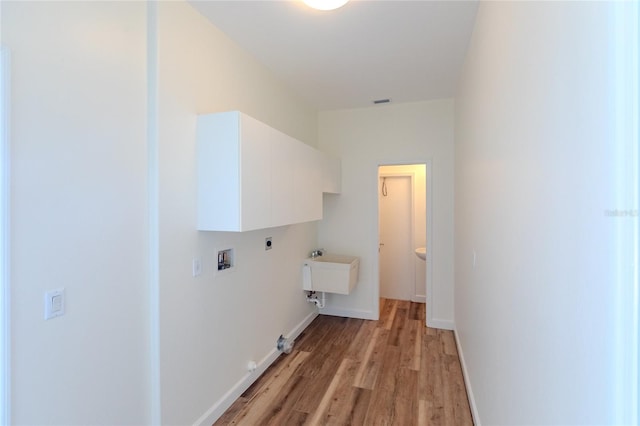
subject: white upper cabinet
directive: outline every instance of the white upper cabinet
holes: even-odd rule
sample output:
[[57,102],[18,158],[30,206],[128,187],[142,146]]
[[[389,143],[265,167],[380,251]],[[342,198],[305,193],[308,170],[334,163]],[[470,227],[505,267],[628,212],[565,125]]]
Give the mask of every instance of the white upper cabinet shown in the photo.
[[[199,116],[197,124],[198,222],[198,230],[223,231],[247,231],[322,219],[322,191],[339,192],[340,166],[338,161],[240,112],[234,111]],[[328,175],[337,173],[337,177]]]

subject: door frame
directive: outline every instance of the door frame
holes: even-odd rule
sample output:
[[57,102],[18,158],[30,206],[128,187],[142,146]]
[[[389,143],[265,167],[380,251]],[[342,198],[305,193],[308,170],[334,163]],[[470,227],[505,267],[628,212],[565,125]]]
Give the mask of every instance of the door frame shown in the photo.
[[11,425],[10,407],[11,383],[10,371],[11,340],[10,281],[9,261],[10,249],[10,229],[9,212],[10,188],[9,184],[10,174],[10,154],[9,131],[10,121],[9,117],[10,107],[10,57],[8,48],[0,45],[0,425]]
[[[613,58],[616,74],[615,92],[614,96],[616,143],[619,148],[617,154],[617,190],[620,195],[617,201],[622,205],[638,207],[640,200],[640,127],[637,116],[640,109],[640,81],[638,77],[640,69],[640,7],[637,2],[622,2],[614,4],[614,35],[615,46]],[[617,394],[615,410],[616,415],[615,423],[624,424],[637,424],[640,419],[640,233],[640,226],[636,217],[631,233],[628,227],[618,226],[616,230],[617,246],[617,297],[615,309],[617,322],[615,331],[617,343],[616,354],[616,370]],[[632,270],[627,265],[633,265]]]
[[427,252],[425,265],[426,271],[425,275],[426,299],[425,310],[426,308],[426,326],[432,326],[433,322],[433,288],[432,277],[433,243],[432,239],[433,235],[433,197],[432,159],[423,160],[403,161],[378,161],[373,171],[375,184],[372,189],[376,191],[375,200],[375,205],[376,219],[374,222],[375,229],[371,230],[376,237],[373,242],[372,251],[374,262],[373,268],[374,286],[374,301],[373,305],[376,319],[378,319],[380,306],[379,302],[380,298],[379,252],[380,236],[379,232],[380,226],[380,218],[379,203],[380,191],[379,168],[382,166],[392,166],[425,165],[426,210],[426,252]]

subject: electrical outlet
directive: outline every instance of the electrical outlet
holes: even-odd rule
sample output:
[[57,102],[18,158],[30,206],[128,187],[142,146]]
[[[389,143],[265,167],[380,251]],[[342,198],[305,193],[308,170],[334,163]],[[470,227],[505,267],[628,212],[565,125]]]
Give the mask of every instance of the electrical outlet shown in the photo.
[[272,247],[272,237],[269,237],[265,238],[265,250],[270,250]]

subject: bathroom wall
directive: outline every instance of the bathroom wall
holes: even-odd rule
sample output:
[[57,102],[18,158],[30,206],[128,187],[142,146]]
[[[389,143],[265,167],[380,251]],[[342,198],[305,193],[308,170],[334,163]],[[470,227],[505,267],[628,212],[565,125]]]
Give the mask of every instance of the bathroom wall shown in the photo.
[[[310,223],[243,233],[196,232],[196,164],[195,135],[197,114],[237,109],[308,144],[315,145],[317,137],[316,112],[293,94],[264,67],[228,39],[188,4],[180,2],[158,2],[159,57],[159,106],[160,260],[160,343],[161,419],[163,424],[192,424],[198,420],[211,423],[220,401],[231,401],[225,396],[248,378],[247,364],[251,359],[259,363],[274,351],[278,335],[290,333],[304,321],[312,319],[317,309],[307,302],[301,287],[301,262],[316,245],[316,223]],[[217,275],[216,249],[235,248],[236,269],[232,273]],[[202,258],[203,275],[193,278],[191,267],[193,257]],[[264,251],[265,237],[273,237],[273,249]]]
[[330,251],[356,255],[361,258],[359,283],[350,296],[331,295],[326,313],[351,315],[367,318],[378,318],[378,266],[377,259],[378,241],[377,216],[378,166],[385,164],[406,164],[432,161],[433,185],[433,310],[430,314],[437,325],[446,328],[453,328],[453,160],[453,124],[454,102],[450,99],[381,106],[368,108],[319,112],[319,148],[342,159],[342,194],[325,196],[324,220],[319,223],[319,245]]
[[637,217],[606,215],[607,210],[637,209],[637,169],[637,156],[630,161],[628,155],[638,142],[620,140],[619,120],[625,117],[617,94],[630,96],[629,87],[617,87],[625,68],[615,68],[617,51],[624,40],[637,43],[637,37],[614,38],[619,30],[617,9],[625,6],[614,2],[481,2],[456,102],[456,258],[455,321],[477,424],[541,425],[572,424],[635,424],[631,417],[619,417],[637,407],[637,395],[619,385],[636,379],[637,348],[624,345],[637,343],[637,325],[623,320],[632,311],[633,297],[622,297],[633,292],[637,255],[625,242],[637,235]]
[[[2,2],[1,43],[11,50],[11,252],[11,425],[75,424],[149,424],[149,364],[147,266],[146,37],[146,5],[141,2]],[[64,287],[66,292],[65,316],[44,321],[44,291]]]
[[[426,246],[427,207],[426,171],[426,166],[424,165],[398,165],[384,166],[379,168],[379,175],[383,176],[388,173],[391,174],[414,174],[414,183],[412,204],[413,208],[413,217],[412,226],[413,230],[412,241],[412,245],[413,249]],[[426,262],[412,253],[411,256],[411,261],[414,271],[413,300],[416,301],[424,302],[426,297]],[[380,200],[380,191],[378,197]]]

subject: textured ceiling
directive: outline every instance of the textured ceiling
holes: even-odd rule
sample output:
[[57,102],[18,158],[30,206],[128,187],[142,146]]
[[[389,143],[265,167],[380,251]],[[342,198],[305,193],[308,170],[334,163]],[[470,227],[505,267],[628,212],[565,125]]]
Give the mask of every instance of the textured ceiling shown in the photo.
[[395,102],[409,102],[449,97],[453,96],[475,20],[477,1],[440,1],[352,0],[339,10],[324,12],[311,10],[299,1],[237,1],[189,1],[217,27],[269,68],[312,105],[321,110],[362,107],[371,105],[373,100],[388,98]]

